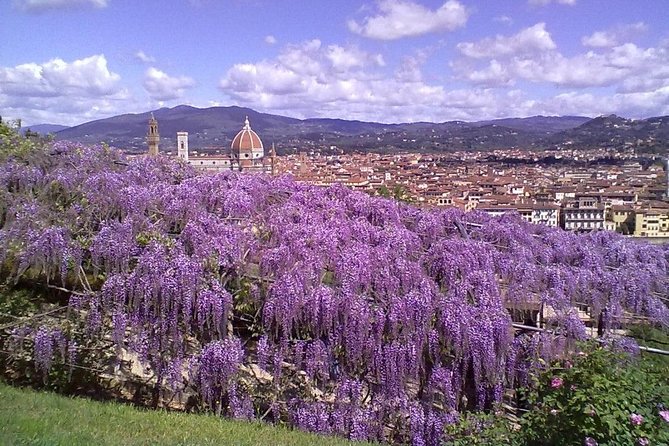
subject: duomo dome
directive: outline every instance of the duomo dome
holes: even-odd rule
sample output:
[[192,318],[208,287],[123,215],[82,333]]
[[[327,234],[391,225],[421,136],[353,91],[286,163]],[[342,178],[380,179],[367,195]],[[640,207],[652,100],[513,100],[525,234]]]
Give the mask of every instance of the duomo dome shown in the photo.
[[244,126],[234,138],[231,145],[232,156],[242,163],[246,160],[253,160],[264,157],[264,149],[263,144],[256,132],[251,129],[248,117],[247,115]]

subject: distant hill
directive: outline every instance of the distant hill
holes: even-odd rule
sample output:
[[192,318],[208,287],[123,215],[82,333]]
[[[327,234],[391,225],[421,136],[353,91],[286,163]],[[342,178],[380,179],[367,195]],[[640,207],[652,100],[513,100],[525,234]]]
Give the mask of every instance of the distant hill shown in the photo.
[[25,132],[29,130],[33,132],[38,133],[42,135],[46,135],[64,130],[70,128],[62,125],[50,124],[38,124],[21,128],[21,133],[25,134]]
[[[169,109],[165,107],[152,112],[158,121],[162,144],[164,145],[175,139],[176,131],[186,131],[190,133],[190,146],[197,147],[225,145],[240,130],[246,116],[249,116],[253,128],[267,138],[267,132],[276,129],[288,128],[300,122],[298,119],[260,113],[250,109],[237,107],[215,107],[203,109],[182,105]],[[88,143],[105,142],[117,147],[131,149],[140,149],[144,147],[147,125],[151,112],[136,114],[126,114],[89,122],[63,130],[56,135],[57,139],[75,140]]]
[[[393,124],[321,118],[299,119],[263,113],[247,108],[233,106],[201,108],[183,105],[172,108],[163,108],[152,111],[158,121],[162,150],[175,149],[175,134],[179,131],[188,131],[191,148],[228,148],[235,134],[241,129],[246,115],[267,146],[276,142],[279,153],[335,146],[342,150],[417,151],[489,150],[499,148],[520,148],[557,147],[567,144],[573,147],[584,145],[626,144],[630,141],[645,141],[654,146],[665,146],[669,136],[669,118],[665,117],[636,121],[611,116],[592,119],[579,116],[536,116],[524,118],[508,118],[475,122],[451,121],[438,123],[422,122]],[[135,114],[126,114],[86,123],[59,131],[55,138],[92,143],[102,142],[131,151],[146,151],[145,135],[150,112]]]
[[580,147],[633,147],[646,152],[662,154],[666,154],[669,147],[669,116],[656,117],[640,120],[627,119],[614,115],[607,115],[594,118],[574,128],[555,133],[544,140],[545,144]]
[[489,121],[481,121],[474,124],[485,125],[491,124],[529,132],[537,132],[552,133],[567,130],[583,124],[591,120],[591,118],[578,116],[565,116],[561,117],[551,116],[535,116],[526,118],[508,118]]

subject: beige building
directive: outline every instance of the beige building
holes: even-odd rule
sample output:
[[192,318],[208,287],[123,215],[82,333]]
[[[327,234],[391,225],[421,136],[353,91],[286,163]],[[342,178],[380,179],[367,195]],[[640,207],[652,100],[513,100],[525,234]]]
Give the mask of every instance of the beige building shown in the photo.
[[607,216],[607,223],[612,224],[609,229],[627,235],[633,233],[635,228],[635,211],[632,206],[620,205],[612,205],[608,211]]
[[642,237],[669,237],[669,209],[650,209],[638,210],[635,215],[635,226],[634,235]]

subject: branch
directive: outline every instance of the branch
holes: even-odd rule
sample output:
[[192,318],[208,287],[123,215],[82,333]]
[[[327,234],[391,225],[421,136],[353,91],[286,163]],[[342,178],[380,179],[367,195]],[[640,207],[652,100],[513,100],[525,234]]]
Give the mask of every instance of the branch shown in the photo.
[[65,305],[45,312],[34,315],[25,319],[24,319],[0,326],[0,330],[6,330],[40,318],[60,311],[67,309],[69,305]]

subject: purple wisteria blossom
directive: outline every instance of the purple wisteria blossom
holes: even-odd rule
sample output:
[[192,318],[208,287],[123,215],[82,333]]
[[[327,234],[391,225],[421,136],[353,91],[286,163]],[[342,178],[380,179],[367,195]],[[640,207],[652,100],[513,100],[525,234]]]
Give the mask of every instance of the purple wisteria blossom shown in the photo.
[[669,410],[662,410],[658,412],[660,416],[664,421],[669,423]]
[[[160,156],[129,159],[107,147],[58,142],[49,147],[49,155],[30,160],[9,159],[0,166],[1,203],[0,258],[9,283],[28,279],[76,291],[69,298],[68,322],[76,325],[89,341],[112,341],[115,350],[134,353],[162,385],[177,391],[192,389],[211,410],[243,420],[267,412],[273,419],[307,430],[358,439],[430,445],[441,445],[446,427],[458,420],[458,410],[491,409],[502,399],[506,387],[527,385],[538,372],[588,334],[573,303],[584,304],[605,334],[621,327],[632,313],[669,328],[669,310],[663,300],[669,292],[669,247],[633,242],[607,231],[581,235],[528,224],[509,216],[497,220],[482,213],[418,208],[352,191],[340,185],[323,188],[297,183],[290,178],[227,173],[200,175],[186,165]],[[68,331],[42,326],[25,333],[17,343],[34,341],[35,366],[46,373],[59,356],[73,364],[79,345],[64,338]],[[551,333],[514,333],[511,309],[531,306],[549,308]],[[611,344],[632,352],[636,347],[624,339]],[[263,376],[245,380],[244,372],[261,369]],[[553,377],[551,387],[562,388],[562,378]],[[642,424],[643,418],[633,413],[632,424]],[[585,437],[585,446],[597,445],[593,438]],[[659,416],[669,421],[665,410]]]
[[633,425],[637,426],[641,425],[644,421],[644,420],[643,416],[635,413],[632,413],[630,416],[630,421]]
[[590,437],[585,437],[584,442],[584,446],[598,446],[598,443],[594,438]]

